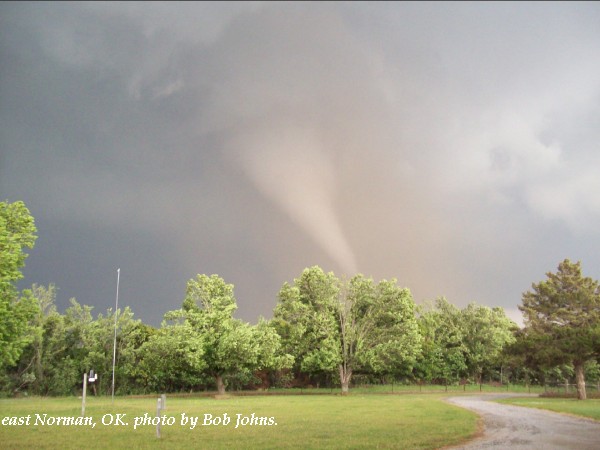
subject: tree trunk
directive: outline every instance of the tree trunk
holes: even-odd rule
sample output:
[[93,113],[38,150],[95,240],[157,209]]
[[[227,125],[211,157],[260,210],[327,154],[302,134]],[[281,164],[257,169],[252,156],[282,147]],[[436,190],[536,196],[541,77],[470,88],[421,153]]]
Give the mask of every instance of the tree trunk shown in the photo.
[[224,395],[225,393],[225,386],[223,380],[222,375],[215,375],[218,393],[218,395]]
[[340,364],[339,367],[340,379],[341,383],[342,395],[347,395],[349,392],[349,385],[352,374],[352,370],[347,368],[342,364]]
[[42,388],[43,384],[44,373],[42,361],[42,352],[41,343],[36,343],[37,347],[35,354],[35,362],[34,373],[36,378],[34,383],[35,383],[36,392],[39,396],[42,392]]
[[576,379],[578,399],[583,400],[587,399],[586,392],[584,373],[584,362],[578,361],[574,363]]

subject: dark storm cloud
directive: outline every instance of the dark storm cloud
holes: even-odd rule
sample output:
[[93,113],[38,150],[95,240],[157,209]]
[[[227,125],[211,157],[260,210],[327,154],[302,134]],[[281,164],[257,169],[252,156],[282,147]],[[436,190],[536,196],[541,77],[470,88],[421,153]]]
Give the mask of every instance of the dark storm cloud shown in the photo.
[[0,186],[3,198],[25,200],[36,218],[41,238],[29,257],[27,282],[56,282],[65,298],[72,295],[100,310],[113,304],[117,267],[121,268],[124,303],[145,320],[157,324],[162,313],[180,306],[187,280],[197,273],[217,273],[235,285],[241,316],[250,320],[271,314],[280,285],[314,263],[339,274],[361,272],[376,278],[393,277],[412,289],[418,301],[444,295],[461,306],[474,301],[515,311],[522,292],[565,257],[580,260],[592,277],[598,261],[600,102],[600,9],[596,4],[330,3],[226,3],[125,3],[3,3],[0,7],[0,134],[2,149]]

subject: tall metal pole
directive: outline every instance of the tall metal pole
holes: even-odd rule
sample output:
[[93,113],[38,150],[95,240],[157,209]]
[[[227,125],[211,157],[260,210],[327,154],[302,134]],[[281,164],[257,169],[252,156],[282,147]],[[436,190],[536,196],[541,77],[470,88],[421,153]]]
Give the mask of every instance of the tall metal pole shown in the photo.
[[113,353],[112,376],[112,392],[111,401],[114,402],[115,378],[115,374],[116,352],[117,328],[117,324],[118,302],[119,287],[120,271],[120,267],[117,271],[117,281],[116,302],[115,311],[114,338]]

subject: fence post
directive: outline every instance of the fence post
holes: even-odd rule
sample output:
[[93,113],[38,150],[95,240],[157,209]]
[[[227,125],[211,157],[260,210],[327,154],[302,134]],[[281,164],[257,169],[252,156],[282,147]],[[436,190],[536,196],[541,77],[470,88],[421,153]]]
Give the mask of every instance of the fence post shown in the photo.
[[87,390],[87,373],[84,373],[83,378],[83,383],[82,402],[82,409],[81,416],[84,417],[85,415],[86,392]]
[[159,419],[156,426],[157,438],[160,438],[161,436],[161,427],[160,423],[161,407],[161,398],[158,398],[157,401],[157,418],[159,418]]

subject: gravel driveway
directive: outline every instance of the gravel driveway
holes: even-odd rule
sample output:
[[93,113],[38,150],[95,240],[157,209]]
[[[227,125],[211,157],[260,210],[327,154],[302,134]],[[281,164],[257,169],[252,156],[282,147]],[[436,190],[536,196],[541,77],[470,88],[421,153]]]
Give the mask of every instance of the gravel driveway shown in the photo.
[[491,394],[489,395],[454,397],[447,399],[451,403],[476,412],[484,419],[483,435],[464,445],[451,448],[456,449],[486,449],[490,448],[515,449],[559,449],[596,450],[600,449],[600,423],[592,420],[578,418],[548,411],[502,404],[491,401],[496,399],[510,397],[505,394]]

